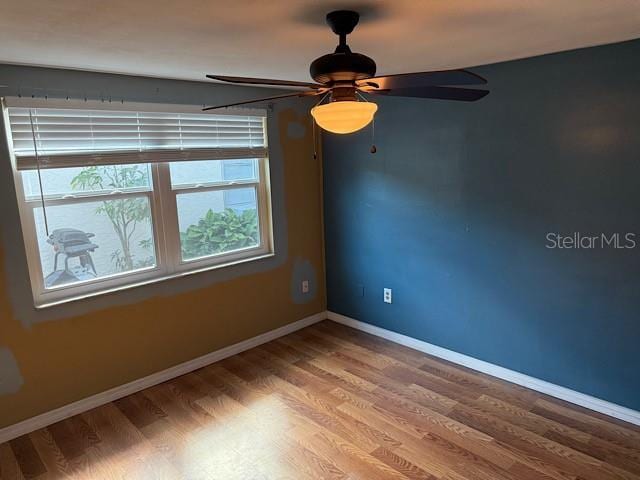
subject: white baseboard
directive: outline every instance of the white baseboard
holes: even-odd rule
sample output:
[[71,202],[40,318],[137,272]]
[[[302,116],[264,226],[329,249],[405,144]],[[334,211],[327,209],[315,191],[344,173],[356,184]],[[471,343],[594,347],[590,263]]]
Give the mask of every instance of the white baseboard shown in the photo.
[[70,417],[100,406],[193,371],[231,356],[250,349],[311,325],[328,318],[324,311],[311,316],[210,353],[167,369],[133,381],[36,416],[4,428],[0,429],[0,444],[23,435]]
[[610,416],[617,418],[636,425],[640,425],[640,412],[582,393],[499,366],[404,335],[369,324],[328,310],[327,318],[334,321],[386,339],[472,369],[531,389]]

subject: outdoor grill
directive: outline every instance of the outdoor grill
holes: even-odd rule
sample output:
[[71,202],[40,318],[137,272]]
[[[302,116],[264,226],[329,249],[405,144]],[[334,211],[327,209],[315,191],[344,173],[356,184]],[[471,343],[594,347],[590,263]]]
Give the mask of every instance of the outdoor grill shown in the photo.
[[[91,254],[99,246],[90,240],[94,234],[71,228],[55,229],[49,236],[46,242],[52,245],[55,253],[54,264],[54,271],[46,278],[45,282],[47,287],[77,281],[90,279],[96,277],[97,273]],[[58,270],[58,261],[60,255],[65,255],[65,262],[63,270]],[[71,258],[76,258],[80,261],[80,266],[70,267],[69,262]]]

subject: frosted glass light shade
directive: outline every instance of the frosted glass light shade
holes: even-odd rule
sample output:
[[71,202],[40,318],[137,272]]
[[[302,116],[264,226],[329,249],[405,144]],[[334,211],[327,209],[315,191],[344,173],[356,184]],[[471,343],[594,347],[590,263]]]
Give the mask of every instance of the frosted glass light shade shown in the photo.
[[370,102],[346,101],[338,101],[322,105],[317,106],[311,109],[311,114],[320,127],[330,132],[340,134],[346,134],[355,132],[363,128],[371,122],[377,109],[377,105]]

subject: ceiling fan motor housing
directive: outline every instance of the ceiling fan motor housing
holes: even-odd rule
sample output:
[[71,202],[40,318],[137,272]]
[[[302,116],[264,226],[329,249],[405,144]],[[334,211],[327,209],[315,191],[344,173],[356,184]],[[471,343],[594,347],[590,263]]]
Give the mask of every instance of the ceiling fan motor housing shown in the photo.
[[353,82],[375,76],[376,70],[376,65],[374,61],[366,55],[350,52],[336,52],[319,57],[311,63],[310,70],[311,77],[317,82],[326,85],[331,86],[337,82]]

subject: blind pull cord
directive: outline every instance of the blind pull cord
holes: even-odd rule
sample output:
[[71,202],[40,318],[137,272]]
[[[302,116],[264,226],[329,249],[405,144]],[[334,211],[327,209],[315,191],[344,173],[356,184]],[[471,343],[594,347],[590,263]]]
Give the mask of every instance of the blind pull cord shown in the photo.
[[50,233],[49,234],[48,218],[46,210],[45,195],[44,197],[43,186],[41,171],[40,158],[38,152],[35,130],[33,120],[32,109],[29,109],[29,116],[33,142],[34,148],[34,153],[36,161],[36,166],[39,186],[40,192],[40,196],[43,212],[46,236],[49,237]]

